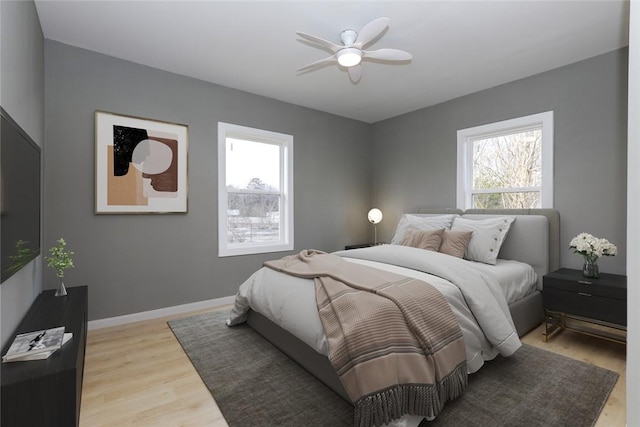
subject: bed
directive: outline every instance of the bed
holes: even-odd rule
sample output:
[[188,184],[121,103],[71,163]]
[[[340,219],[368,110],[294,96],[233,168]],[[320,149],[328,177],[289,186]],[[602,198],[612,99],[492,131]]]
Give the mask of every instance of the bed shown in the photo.
[[[519,347],[517,336],[522,336],[543,322],[542,294],[542,275],[559,268],[559,216],[557,211],[549,209],[503,210],[444,210],[418,209],[415,213],[404,215],[390,244],[334,253],[350,262],[373,267],[426,281],[441,290],[451,305],[462,327],[467,353],[467,371],[472,373],[499,354],[510,355]],[[268,268],[262,268],[241,285],[228,324],[233,325],[245,322],[345,399],[351,402],[339,378],[328,359],[327,343],[317,313],[312,281],[286,275]],[[416,223],[440,226],[438,221],[450,221],[448,229],[459,233],[466,226],[473,230],[472,236],[482,236],[484,224],[505,220],[510,225],[497,246],[498,255],[483,251],[479,256],[492,258],[487,262],[468,261],[437,253],[429,254],[431,266],[422,267],[423,260],[428,251],[399,244],[398,234],[405,219],[409,226],[403,231],[416,229]],[[496,303],[474,302],[478,286],[454,287],[451,282],[460,281],[459,275],[479,277],[488,284],[489,293],[500,293]],[[423,417],[405,417],[394,425],[417,425]],[[511,329],[517,337],[503,340]],[[421,271],[426,268],[434,269],[430,272]],[[504,316],[506,320],[493,320]],[[482,319],[488,315],[491,319]]]

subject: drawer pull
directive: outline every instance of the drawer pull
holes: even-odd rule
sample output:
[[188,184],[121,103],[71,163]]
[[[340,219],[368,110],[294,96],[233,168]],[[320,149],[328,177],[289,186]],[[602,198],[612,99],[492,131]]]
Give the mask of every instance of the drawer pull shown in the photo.
[[584,284],[591,285],[592,283],[592,282],[584,280],[579,280],[578,283],[580,284]]
[[590,297],[592,296],[591,294],[580,292],[578,292],[578,295]]

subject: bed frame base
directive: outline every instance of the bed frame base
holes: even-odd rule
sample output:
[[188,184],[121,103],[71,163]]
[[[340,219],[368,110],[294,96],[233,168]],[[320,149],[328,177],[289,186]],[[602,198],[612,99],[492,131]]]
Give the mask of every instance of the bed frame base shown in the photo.
[[317,352],[302,341],[289,332],[281,328],[260,313],[250,310],[247,319],[247,324],[258,333],[287,355],[305,369],[346,400],[351,403],[351,402],[337,374],[331,365],[327,356]]
[[[258,333],[282,351],[306,370],[317,378],[347,401],[351,402],[338,376],[329,361],[327,357],[317,352],[292,334],[277,325],[259,313],[249,310],[247,324]],[[541,293],[538,291],[513,304],[509,307],[518,335],[522,336],[543,322],[544,316]]]

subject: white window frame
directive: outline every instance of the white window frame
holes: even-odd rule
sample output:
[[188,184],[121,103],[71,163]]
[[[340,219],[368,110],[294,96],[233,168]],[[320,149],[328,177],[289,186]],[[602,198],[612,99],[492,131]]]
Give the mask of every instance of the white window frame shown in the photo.
[[[457,134],[457,208],[465,210],[473,208],[472,192],[473,188],[473,141],[512,133],[523,132],[535,128],[542,128],[542,162],[540,198],[542,208],[553,208],[553,144],[554,138],[553,111],[545,112],[498,122],[459,130]],[[513,187],[514,191],[520,190]]]
[[[218,227],[219,257],[287,251],[293,250],[294,244],[294,222],[293,215],[294,211],[293,192],[293,136],[285,134],[221,122],[218,122]],[[279,241],[228,243],[228,194],[226,182],[226,141],[228,137],[264,143],[274,144],[280,146],[280,194],[281,198],[280,227],[280,237]]]

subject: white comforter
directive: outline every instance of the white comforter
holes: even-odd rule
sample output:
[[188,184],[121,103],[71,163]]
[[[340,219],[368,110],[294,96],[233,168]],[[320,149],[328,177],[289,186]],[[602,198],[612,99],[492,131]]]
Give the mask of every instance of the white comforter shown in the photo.
[[[475,263],[439,253],[398,245],[382,245],[369,248],[337,252],[346,260],[424,280],[439,289],[448,301],[461,326],[466,346],[468,372],[472,373],[480,369],[485,360],[493,359],[498,353],[507,356],[513,354],[521,345],[510,315],[507,302],[498,282]],[[261,268],[240,286],[228,324],[233,325],[245,322],[248,309],[253,309],[291,333],[322,354],[328,355],[328,348],[316,306],[313,280],[289,276],[267,268]]]

